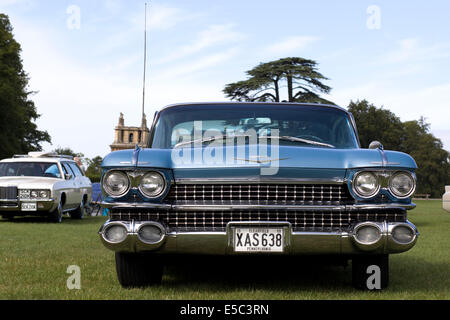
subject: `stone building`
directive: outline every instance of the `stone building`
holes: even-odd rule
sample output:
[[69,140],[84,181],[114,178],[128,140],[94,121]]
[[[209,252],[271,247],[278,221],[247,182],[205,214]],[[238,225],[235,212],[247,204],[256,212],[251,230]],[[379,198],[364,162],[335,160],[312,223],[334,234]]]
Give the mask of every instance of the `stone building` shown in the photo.
[[114,151],[128,149],[134,149],[137,143],[141,147],[146,147],[147,142],[149,135],[149,130],[147,126],[146,116],[143,114],[141,126],[139,127],[125,126],[124,121],[123,113],[120,113],[119,121],[117,126],[115,128],[115,138],[114,142],[110,145],[111,151]]

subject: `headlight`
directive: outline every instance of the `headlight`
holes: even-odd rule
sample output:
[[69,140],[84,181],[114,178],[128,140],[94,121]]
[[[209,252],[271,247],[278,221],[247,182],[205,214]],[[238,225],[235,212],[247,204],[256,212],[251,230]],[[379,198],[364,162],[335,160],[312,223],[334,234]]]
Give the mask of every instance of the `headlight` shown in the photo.
[[159,196],[164,191],[165,187],[165,180],[163,176],[157,172],[150,172],[146,174],[145,174],[141,181],[139,188],[142,193],[147,197],[152,198]]
[[378,193],[380,187],[378,179],[376,175],[370,172],[360,172],[355,175],[353,182],[353,188],[357,195],[363,198],[369,198],[373,196]]
[[389,183],[389,189],[391,193],[395,196],[399,198],[405,198],[410,196],[414,192],[415,188],[415,181],[411,174],[407,172],[398,172],[391,176]]
[[50,193],[48,193],[50,192],[46,190],[43,190],[39,191],[39,196],[41,199],[45,199],[49,198]]
[[22,199],[28,199],[30,198],[31,190],[27,189],[20,189],[19,192],[19,198]]
[[115,197],[119,197],[124,195],[128,191],[130,184],[129,180],[126,174],[122,172],[118,171],[109,171],[103,179],[103,188],[110,196]]
[[39,191],[35,190],[32,190],[31,193],[31,198],[34,199],[39,198]]

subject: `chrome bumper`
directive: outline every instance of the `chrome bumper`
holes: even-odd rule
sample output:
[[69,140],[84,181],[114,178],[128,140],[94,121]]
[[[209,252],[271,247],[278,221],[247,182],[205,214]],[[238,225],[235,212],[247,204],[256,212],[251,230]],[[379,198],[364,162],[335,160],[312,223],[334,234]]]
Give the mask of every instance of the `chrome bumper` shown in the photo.
[[[52,197],[51,199],[31,201],[25,200],[0,200],[0,213],[7,213],[12,212],[10,213],[28,214],[32,215],[37,212],[43,211],[47,212],[56,209],[57,203]],[[21,211],[22,203],[29,203],[34,201],[37,205],[37,211]]]
[[[148,244],[140,240],[138,233],[139,228],[148,222],[107,221],[99,230],[100,240],[109,249],[118,252],[150,252],[164,254],[197,254],[214,255],[245,254],[247,253],[235,253],[233,247],[233,228],[237,226],[275,226],[285,228],[286,241],[283,254],[294,255],[334,254],[351,255],[364,253],[387,254],[404,252],[412,248],[415,244],[419,234],[415,226],[411,222],[379,223],[371,223],[377,226],[381,232],[381,237],[375,244],[363,245],[357,242],[353,231],[345,232],[294,232],[288,222],[229,222],[226,232],[175,232],[165,233],[160,241],[156,244]],[[105,229],[115,224],[119,224],[127,228],[127,237],[121,243],[112,243],[105,238]],[[392,230],[398,226],[405,226],[412,229],[415,235],[412,241],[406,244],[397,242],[392,236]],[[357,225],[352,230],[356,230]]]

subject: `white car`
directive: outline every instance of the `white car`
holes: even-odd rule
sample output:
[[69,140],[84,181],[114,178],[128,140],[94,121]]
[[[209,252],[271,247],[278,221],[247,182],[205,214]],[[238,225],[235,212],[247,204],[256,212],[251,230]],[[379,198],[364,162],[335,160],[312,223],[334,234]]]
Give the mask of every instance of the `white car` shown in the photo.
[[61,222],[64,213],[69,213],[73,219],[82,219],[85,214],[85,206],[91,202],[92,184],[71,156],[63,156],[53,153],[31,152],[27,155],[17,155],[10,159],[0,160],[0,215],[4,218],[11,219],[17,216],[49,216],[53,222]]
[[450,186],[445,186],[445,194],[443,196],[443,209],[447,211],[448,212],[450,212]]

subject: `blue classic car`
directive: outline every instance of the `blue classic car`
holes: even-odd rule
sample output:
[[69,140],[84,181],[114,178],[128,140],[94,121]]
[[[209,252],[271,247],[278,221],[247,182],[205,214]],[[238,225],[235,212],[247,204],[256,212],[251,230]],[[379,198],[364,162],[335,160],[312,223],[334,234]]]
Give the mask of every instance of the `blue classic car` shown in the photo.
[[109,209],[109,219],[99,230],[100,239],[107,248],[115,251],[117,274],[121,285],[125,287],[144,286],[161,283],[165,257],[190,254],[227,256],[232,255],[278,256],[283,255],[330,255],[352,261],[353,284],[358,288],[378,289],[387,287],[389,279],[389,254],[404,252],[413,247],[419,235],[416,227],[407,220],[407,210],[415,208],[410,199],[416,187],[415,162],[408,154],[384,150],[380,143],[374,141],[368,149],[361,149],[353,116],[344,109],[331,105],[287,103],[195,103],[171,105],[156,113],[151,129],[148,148],[113,152],[103,159],[102,191],[104,196],[103,207]]

